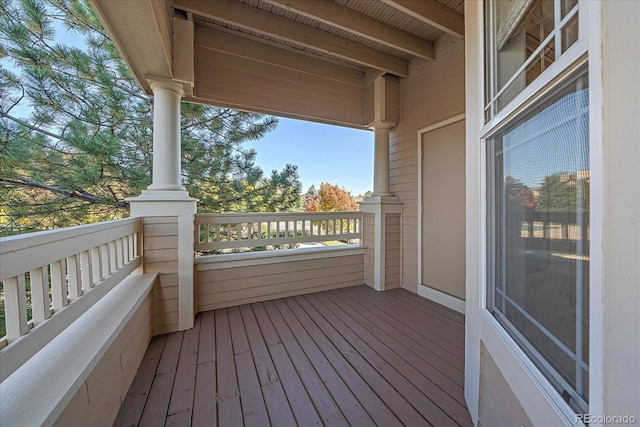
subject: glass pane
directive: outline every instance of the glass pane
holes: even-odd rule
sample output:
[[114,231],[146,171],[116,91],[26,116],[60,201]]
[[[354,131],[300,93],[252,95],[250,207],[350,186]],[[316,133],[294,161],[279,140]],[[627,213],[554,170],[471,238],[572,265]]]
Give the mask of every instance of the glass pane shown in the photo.
[[492,167],[489,199],[493,205],[488,233],[495,241],[489,259],[494,261],[489,267],[495,302],[493,309],[496,316],[542,371],[576,410],[586,410],[588,359],[589,202],[588,83],[585,73],[554,92],[490,141]]
[[561,19],[562,19],[578,4],[578,0],[561,0]]
[[514,7],[520,3],[516,2],[495,2],[496,14],[495,28],[496,62],[497,83],[496,92],[500,90],[552,32],[554,28],[554,8],[552,0],[545,0],[541,2],[535,2],[532,11],[513,11]]
[[575,14],[565,25],[562,29],[562,52],[564,52],[572,45],[577,41],[578,37],[578,14]]
[[555,58],[554,49],[551,48],[552,44],[543,48],[533,61],[523,70],[520,73],[497,99],[497,110],[501,110],[527,86],[534,80],[550,65],[554,62]]

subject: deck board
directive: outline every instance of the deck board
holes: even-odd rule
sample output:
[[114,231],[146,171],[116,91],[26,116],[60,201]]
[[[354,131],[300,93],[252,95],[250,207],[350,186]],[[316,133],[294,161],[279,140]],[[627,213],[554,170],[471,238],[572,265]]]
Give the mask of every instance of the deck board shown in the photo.
[[405,330],[400,330],[382,319],[348,294],[341,294],[345,303],[349,305],[352,315],[372,334],[380,339],[384,338],[386,342],[389,342],[392,348],[403,349],[406,356],[412,365],[429,377],[433,377],[437,383],[455,393],[460,392],[460,401],[462,401],[464,378],[463,372],[436,355],[428,346],[423,346],[414,340],[410,333]]
[[283,300],[278,300],[276,305],[292,331],[296,337],[306,356],[312,364],[317,374],[325,385],[347,421],[351,425],[364,425],[362,426],[374,425],[373,421],[348,388],[340,376],[321,350],[319,345],[322,345],[321,338],[316,342],[317,336],[312,337],[291,309],[287,302]]
[[293,426],[296,424],[294,415],[292,411],[265,342],[261,334],[254,312],[250,306],[246,305],[241,307],[241,312],[256,370],[262,391],[265,403],[271,424],[278,426]]
[[284,346],[302,381],[307,392],[324,424],[332,426],[344,426],[348,425],[347,421],[333,398],[329,392],[323,380],[314,369],[311,363],[304,353],[295,336],[283,318],[273,301],[267,301],[263,304]]
[[144,426],[156,426],[160,423],[165,423],[174,383],[178,360],[182,343],[183,331],[177,333],[168,335],[148,397],[142,415],[139,425]]
[[210,425],[208,426],[217,427],[216,383],[216,365],[215,322],[215,313],[211,311],[203,313],[198,317],[200,320],[200,335],[197,361],[192,418],[192,425],[197,426]]
[[[352,306],[345,303],[346,295],[336,295],[331,297],[334,303],[346,313],[350,313],[351,317],[358,323],[354,323],[353,330],[361,337],[390,364],[416,385],[420,391],[447,414],[455,419],[459,417],[452,414],[466,413],[466,408],[460,405],[456,399],[463,400],[463,388],[427,363],[423,362],[418,356],[402,345],[389,334],[372,331],[372,324],[376,320],[371,316],[360,316],[356,309],[357,303]],[[462,418],[456,420],[462,423]]]
[[217,364],[216,376],[217,380],[218,416],[218,422],[221,427],[242,425],[243,420],[239,389],[238,385],[235,361],[227,310],[219,310],[215,312]]
[[116,425],[131,426],[139,425],[147,400],[167,338],[166,334],[152,338],[151,341],[131,386],[120,409],[118,416],[115,422]]
[[464,316],[402,289],[379,293],[363,285],[199,313],[194,329],[153,338],[114,425],[219,426],[301,426],[324,425],[387,426],[402,425],[421,426],[472,425],[463,397],[464,359]]

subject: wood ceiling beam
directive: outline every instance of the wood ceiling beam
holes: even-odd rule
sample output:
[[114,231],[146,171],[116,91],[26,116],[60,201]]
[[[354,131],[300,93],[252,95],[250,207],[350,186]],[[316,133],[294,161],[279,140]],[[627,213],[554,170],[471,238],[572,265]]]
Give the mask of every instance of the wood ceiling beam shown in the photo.
[[369,68],[373,68],[399,76],[408,77],[408,62],[404,60],[343,38],[288,19],[233,0],[202,1],[198,0],[173,0],[174,7],[211,19],[217,20],[271,37],[279,39],[356,63]]
[[421,21],[439,29],[451,35],[462,38],[464,37],[464,16],[458,13],[435,0],[381,0],[382,2],[415,18]]
[[263,0],[263,2],[274,5],[354,34],[424,59],[435,59],[433,43],[409,33],[383,23],[354,10],[327,0]]

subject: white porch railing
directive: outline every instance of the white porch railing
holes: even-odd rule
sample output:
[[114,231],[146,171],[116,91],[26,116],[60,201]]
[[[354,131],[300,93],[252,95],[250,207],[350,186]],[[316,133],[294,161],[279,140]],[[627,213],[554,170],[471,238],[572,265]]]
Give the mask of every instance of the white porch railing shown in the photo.
[[361,241],[362,233],[361,225],[362,221],[362,212],[296,212],[292,213],[252,213],[230,214],[196,214],[195,241],[195,250],[201,252],[230,250],[244,248],[274,247],[295,245],[301,243],[319,243],[338,240],[343,241]]
[[[5,300],[6,336],[0,338],[0,354],[2,365],[0,376],[3,380],[85,312],[141,264],[138,241],[141,235],[141,221],[138,217],[126,219],[4,238],[0,240],[0,254],[1,264],[0,279],[3,283]],[[31,319],[28,318],[28,295],[31,301]]]

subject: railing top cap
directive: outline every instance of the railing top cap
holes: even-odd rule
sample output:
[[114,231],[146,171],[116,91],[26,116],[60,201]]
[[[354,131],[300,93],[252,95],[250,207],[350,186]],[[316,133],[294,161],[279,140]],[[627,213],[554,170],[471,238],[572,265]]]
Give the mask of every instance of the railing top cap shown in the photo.
[[324,211],[320,212],[257,212],[239,213],[235,212],[225,213],[198,213],[197,216],[204,217],[208,216],[212,217],[225,216],[251,217],[268,216],[296,216],[300,217],[311,216],[335,216],[358,215],[363,213],[360,211]]

